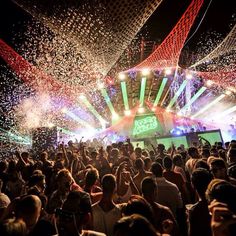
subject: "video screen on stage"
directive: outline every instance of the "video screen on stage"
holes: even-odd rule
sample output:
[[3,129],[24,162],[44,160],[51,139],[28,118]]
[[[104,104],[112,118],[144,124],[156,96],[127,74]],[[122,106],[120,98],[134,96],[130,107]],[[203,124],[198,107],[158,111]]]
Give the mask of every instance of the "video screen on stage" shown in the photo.
[[143,115],[136,115],[135,119],[134,120],[132,131],[132,137],[137,138],[152,137],[156,135],[158,132],[159,136],[162,132],[162,128],[161,125],[156,116],[154,113],[149,113],[151,114]]
[[217,131],[211,131],[203,133],[198,133],[198,137],[201,137],[205,139],[210,142],[211,145],[215,144],[215,142],[223,142],[221,134],[219,130],[215,130]]
[[182,144],[183,144],[186,149],[188,146],[188,144],[186,136],[176,136],[178,137],[174,137],[158,138],[156,139],[157,143],[160,143],[164,144],[166,149],[169,149],[167,148],[171,147],[171,146],[173,142],[175,146],[178,147]]

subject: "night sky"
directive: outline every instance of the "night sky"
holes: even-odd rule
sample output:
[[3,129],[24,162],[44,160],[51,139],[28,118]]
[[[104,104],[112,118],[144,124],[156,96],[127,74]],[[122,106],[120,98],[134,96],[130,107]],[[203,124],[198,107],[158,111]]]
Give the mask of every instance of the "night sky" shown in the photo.
[[[205,0],[203,5],[197,17],[190,33],[190,35],[193,33],[200,22],[206,10],[209,3],[211,2],[210,6],[203,21],[202,22],[197,32],[187,45],[194,48],[202,35],[211,32],[216,32],[221,34],[223,39],[227,35],[236,19],[236,1],[232,0]],[[147,35],[147,39],[158,41],[163,40],[168,34],[177,22],[191,1],[192,0],[164,0],[147,22],[141,31],[142,33]],[[14,37],[19,30],[23,32],[26,26],[26,22],[31,19],[30,15],[10,0],[0,0],[0,37],[11,45],[12,43],[12,37]]]

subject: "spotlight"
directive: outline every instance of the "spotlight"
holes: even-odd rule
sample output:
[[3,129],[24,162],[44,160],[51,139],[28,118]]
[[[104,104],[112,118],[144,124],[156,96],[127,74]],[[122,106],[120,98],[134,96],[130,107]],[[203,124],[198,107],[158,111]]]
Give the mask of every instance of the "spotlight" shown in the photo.
[[49,129],[50,128],[54,127],[54,124],[50,122],[48,124]]
[[139,113],[144,113],[145,112],[145,108],[143,107],[139,107],[138,110]]
[[186,79],[192,79],[193,77],[194,76],[190,73],[187,73],[186,75]]
[[117,113],[113,113],[112,115],[112,119],[115,120],[116,120],[120,117],[119,116]]
[[118,78],[121,80],[125,80],[126,76],[126,74],[122,72],[118,74]]
[[229,90],[228,90],[224,93],[227,95],[231,95],[233,93]]
[[167,107],[166,112],[168,112],[168,113],[172,112],[172,110],[168,108]]
[[207,80],[206,83],[207,86],[209,87],[213,85],[215,83],[213,81],[209,80]]
[[125,110],[124,112],[125,116],[130,116],[131,115],[131,111],[129,110]]
[[150,70],[147,68],[146,68],[142,70],[142,75],[145,76],[149,75],[150,74]]
[[62,108],[61,111],[62,113],[66,113],[68,111],[66,107]]
[[105,86],[103,82],[99,81],[97,84],[99,89],[103,89]]
[[183,115],[182,112],[178,112],[177,114],[178,116],[182,116]]
[[86,99],[85,95],[83,94],[82,93],[79,97],[80,100],[82,100]]
[[170,68],[166,68],[165,70],[165,74],[168,75],[170,75],[172,72]]
[[154,106],[150,109],[155,112],[156,111],[156,107]]

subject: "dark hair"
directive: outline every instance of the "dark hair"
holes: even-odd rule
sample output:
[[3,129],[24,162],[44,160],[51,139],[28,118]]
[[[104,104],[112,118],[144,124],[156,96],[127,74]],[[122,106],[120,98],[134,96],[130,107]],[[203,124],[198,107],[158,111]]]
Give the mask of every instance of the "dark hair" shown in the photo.
[[134,165],[137,170],[143,169],[144,166],[144,162],[141,158],[137,158],[135,161]]
[[236,179],[236,164],[233,165],[228,168],[228,175],[232,178]]
[[150,177],[147,177],[143,179],[141,185],[142,194],[145,196],[147,196],[153,194],[154,194],[155,190],[157,187],[157,185],[154,179]]
[[205,198],[205,193],[207,189],[208,185],[211,181],[213,178],[213,177],[210,172],[205,169],[201,168],[199,168],[194,170],[191,177],[191,181],[194,187],[198,193],[200,197]]
[[156,231],[154,228],[146,218],[140,215],[136,214],[132,214],[132,215],[124,217],[117,221],[117,222],[114,226],[113,235],[116,236],[141,236],[145,235],[152,236],[157,236]]
[[124,207],[123,213],[127,216],[134,214],[137,214],[141,215],[147,219],[153,224],[154,224],[154,215],[151,207],[147,201],[142,197],[138,195],[132,195],[125,208]]
[[196,158],[195,154],[198,153],[198,149],[195,147],[192,147],[188,148],[188,155],[192,157],[192,158]]
[[93,169],[89,169],[86,174],[85,178],[85,182],[87,186],[93,186],[98,178],[99,178],[99,174],[97,169],[95,168],[91,168]]
[[172,167],[172,163],[173,165],[172,159],[170,157],[166,156],[163,160],[163,167],[166,169],[171,169]]
[[210,156],[210,150],[207,148],[203,148],[201,153],[202,155],[203,156],[207,158]]
[[24,221],[20,219],[8,219],[0,223],[0,235],[5,236],[25,236],[27,234],[27,230],[26,225]]
[[77,213],[79,212],[85,214],[89,212],[91,212],[91,202],[89,194],[83,191],[71,191],[67,197],[66,201],[63,203],[62,210],[73,213]]
[[30,177],[28,182],[28,186],[31,187],[44,180],[45,179],[45,175],[41,174],[35,174],[31,176]]
[[217,179],[213,179],[208,186],[206,193],[206,197],[209,203],[215,199],[216,200],[223,203],[227,204],[230,211],[232,211],[235,215],[236,211],[236,200],[235,202],[236,196],[236,187],[230,183],[224,180]]
[[201,159],[200,159],[196,162],[195,167],[195,169],[202,168],[207,170],[208,172],[210,168],[209,167],[209,166],[205,160]]
[[215,159],[211,161],[211,166],[213,166],[217,168],[224,169],[222,168],[226,168],[226,165],[223,159],[217,158],[215,158]]
[[162,177],[163,175],[163,169],[160,163],[154,162],[151,167],[151,171],[155,176],[156,177]]
[[174,154],[173,160],[173,164],[176,165],[179,163],[177,162],[182,162],[182,156],[180,154],[176,154],[175,156]]
[[28,217],[34,214],[37,208],[38,210],[39,206],[41,209],[42,204],[41,201],[38,196],[34,195],[25,195],[27,196],[23,196],[18,202],[17,200],[16,209],[16,216],[20,218],[21,218],[22,214],[23,215]]
[[105,174],[107,175],[104,175],[101,182],[102,188],[104,193],[113,193],[116,187],[116,179],[114,175],[110,174]]

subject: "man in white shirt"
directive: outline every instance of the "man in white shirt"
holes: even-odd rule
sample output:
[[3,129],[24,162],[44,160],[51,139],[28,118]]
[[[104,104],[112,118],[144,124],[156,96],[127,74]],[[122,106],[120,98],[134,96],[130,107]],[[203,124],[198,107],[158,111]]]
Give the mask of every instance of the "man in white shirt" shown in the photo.
[[156,162],[152,164],[151,170],[155,178],[157,186],[157,197],[156,202],[165,206],[169,207],[176,218],[178,212],[178,210],[183,208],[183,203],[180,191],[176,185],[166,180],[163,176],[163,169],[161,165]]
[[108,174],[102,178],[102,184],[101,182],[103,193],[102,199],[97,203],[92,206],[93,224],[93,226],[94,230],[105,233],[108,236],[112,236],[113,234],[113,227],[117,221],[121,218],[121,206],[113,202],[113,196],[115,192],[116,188],[116,179],[114,175]]

